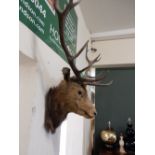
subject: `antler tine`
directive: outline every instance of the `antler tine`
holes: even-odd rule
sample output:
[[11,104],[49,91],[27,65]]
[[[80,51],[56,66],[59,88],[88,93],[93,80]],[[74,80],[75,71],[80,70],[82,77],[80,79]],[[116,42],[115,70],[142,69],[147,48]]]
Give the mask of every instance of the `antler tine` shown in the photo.
[[89,64],[90,62],[90,61],[88,57],[88,46],[87,44],[86,53],[86,59]]
[[101,86],[108,86],[112,84],[113,82],[113,80],[109,81],[111,82],[103,83],[99,83],[103,81],[101,80],[104,80],[106,76],[107,75],[100,74],[102,75],[98,75],[97,77],[87,77],[82,79],[84,84],[87,85]]
[[73,58],[74,59],[78,57],[88,45],[89,41],[90,40],[88,40],[79,51]]
[[91,61],[88,59],[89,63],[89,65],[81,70],[80,69],[80,73],[81,73],[88,69],[92,67],[93,65],[94,64],[100,60],[101,59],[100,55],[101,57],[100,53],[95,59]]
[[77,1],[78,2],[73,3],[73,0],[69,0],[69,4],[67,6],[65,10],[65,12],[67,15],[69,11],[81,2],[81,0]]
[[[91,64],[93,61],[93,64],[99,61],[100,61],[101,57],[101,54],[98,55],[95,59],[91,61],[88,56],[88,47],[87,45],[86,54],[86,59],[89,64]],[[94,50],[96,51],[94,52],[98,51],[94,48],[91,48],[91,51]]]
[[96,76],[98,77],[92,77],[87,75],[84,79],[83,77],[83,81],[90,82],[95,82],[93,81],[97,82],[102,80],[106,78],[106,75],[102,74],[98,75]]
[[111,81],[106,83],[92,82],[84,82],[85,85],[98,86],[108,86],[112,84],[113,82],[113,80],[111,80]]
[[103,81],[101,80],[104,80],[106,76],[107,75],[99,74],[101,75],[97,75],[96,77],[89,77],[91,76],[87,77],[86,77],[82,79],[84,84],[89,85],[100,86],[104,85],[102,86],[107,85],[111,85],[113,82],[113,80],[107,83],[99,83]]
[[57,4],[59,0],[56,0],[56,2],[54,4],[55,9],[58,14],[62,14],[67,15],[70,10],[80,3],[81,0],[77,1],[78,2],[73,3],[73,0],[69,0],[69,2],[66,7],[63,11],[61,10],[60,9],[58,4]]

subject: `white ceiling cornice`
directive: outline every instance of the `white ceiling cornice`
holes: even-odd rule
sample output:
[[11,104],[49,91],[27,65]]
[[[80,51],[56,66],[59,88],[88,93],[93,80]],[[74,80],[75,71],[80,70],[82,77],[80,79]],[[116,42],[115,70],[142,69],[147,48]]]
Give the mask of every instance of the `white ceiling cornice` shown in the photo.
[[94,41],[99,41],[110,40],[119,39],[130,38],[134,38],[135,36],[135,29],[133,28],[129,28],[131,29],[125,29],[112,31],[108,31],[104,32],[96,33],[91,34],[91,40]]

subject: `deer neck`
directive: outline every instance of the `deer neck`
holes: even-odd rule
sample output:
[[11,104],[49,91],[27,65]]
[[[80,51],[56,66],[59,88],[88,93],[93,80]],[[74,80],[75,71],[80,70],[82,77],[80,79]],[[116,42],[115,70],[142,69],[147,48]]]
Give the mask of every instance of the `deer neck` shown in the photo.
[[52,88],[49,90],[46,96],[46,100],[45,113],[45,127],[47,131],[51,130],[52,133],[56,131],[54,130],[59,126],[60,126],[63,121],[64,121],[67,116],[68,111],[65,111],[64,104],[65,100],[64,102],[62,91],[64,94],[64,90],[59,86],[58,87]]

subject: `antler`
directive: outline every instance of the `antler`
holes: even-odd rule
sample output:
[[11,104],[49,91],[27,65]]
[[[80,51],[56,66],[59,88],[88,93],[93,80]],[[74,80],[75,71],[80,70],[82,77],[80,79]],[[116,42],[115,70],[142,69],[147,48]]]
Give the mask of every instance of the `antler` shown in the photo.
[[106,74],[105,76],[102,72],[99,76],[98,74],[97,77],[91,77],[89,74],[88,76],[88,71],[92,66],[93,64],[99,61],[100,61],[101,57],[100,53],[94,60],[90,60],[88,56],[88,52],[91,51],[97,52],[96,51],[98,50],[94,48],[90,48],[92,49],[88,50],[88,45],[86,48],[86,59],[90,67],[87,69],[85,73],[86,73],[86,80],[85,84],[90,85],[102,86],[106,86],[111,85],[113,81],[111,81],[107,83],[100,83],[104,78],[105,80]]
[[[91,60],[93,61],[89,60],[87,53],[88,55],[88,45],[89,41],[87,41],[79,51],[73,56],[67,46],[65,42],[64,32],[65,24],[65,20],[68,14],[71,10],[72,9],[79,4],[81,0],[78,1],[74,3],[73,0],[69,0],[69,2],[65,8],[64,10],[60,10],[57,0],[56,0],[55,7],[55,9],[57,13],[59,22],[59,26],[60,40],[62,47],[63,48],[67,59],[69,64],[77,79],[77,83],[78,82],[82,84],[89,85],[109,85],[113,82],[112,81],[108,83],[104,84],[99,83],[99,81],[104,80],[102,79],[106,76],[100,76],[95,78],[91,77],[83,77],[82,78],[81,73],[87,70],[93,66],[93,64],[97,62],[98,62],[101,58],[99,54],[95,59]],[[86,58],[88,62],[88,66],[80,70],[76,67],[75,62],[74,60],[82,53],[85,48],[86,48]]]

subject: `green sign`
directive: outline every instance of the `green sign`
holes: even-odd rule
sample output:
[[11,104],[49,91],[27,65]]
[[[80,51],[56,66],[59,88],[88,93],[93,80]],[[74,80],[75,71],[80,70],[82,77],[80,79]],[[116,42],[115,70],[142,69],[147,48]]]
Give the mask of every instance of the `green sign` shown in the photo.
[[[52,2],[55,0],[20,0],[19,3],[19,18],[22,23],[23,23],[30,29],[39,37],[50,47],[65,60],[66,60],[65,54],[61,46],[59,32],[58,22],[58,18],[56,13],[53,7]],[[65,40],[67,45],[71,51],[75,53],[76,52],[77,32],[77,16],[74,10],[72,10],[68,15],[66,19],[65,28]],[[68,0],[59,0],[60,6],[63,9],[66,5]]]

